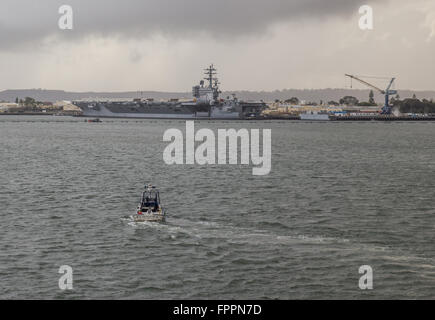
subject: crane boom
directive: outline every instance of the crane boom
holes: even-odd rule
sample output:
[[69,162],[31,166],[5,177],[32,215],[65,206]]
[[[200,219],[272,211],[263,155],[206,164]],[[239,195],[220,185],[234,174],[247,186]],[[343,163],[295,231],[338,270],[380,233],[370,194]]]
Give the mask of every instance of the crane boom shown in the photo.
[[397,92],[393,92],[397,90],[390,90],[391,86],[392,86],[394,81],[395,81],[395,78],[392,78],[386,90],[388,92],[390,92],[390,94],[394,94]]
[[385,91],[359,78],[353,75],[345,74],[345,75],[362,83],[378,91],[382,94],[385,94]]

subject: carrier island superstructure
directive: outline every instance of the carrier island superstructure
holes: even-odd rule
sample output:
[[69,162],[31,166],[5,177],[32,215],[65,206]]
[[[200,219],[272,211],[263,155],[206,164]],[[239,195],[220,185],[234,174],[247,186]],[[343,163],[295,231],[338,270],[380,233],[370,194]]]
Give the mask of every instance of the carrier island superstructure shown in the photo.
[[160,102],[149,99],[136,99],[129,101],[74,101],[73,104],[80,108],[83,112],[83,116],[92,117],[138,118],[171,119],[251,119],[259,117],[266,105],[263,101],[255,102],[241,101],[234,95],[225,99],[220,98],[219,82],[216,76],[216,68],[212,65],[205,70],[205,78],[197,85],[192,88],[192,92],[193,98],[184,102],[177,99],[172,99],[168,101]]

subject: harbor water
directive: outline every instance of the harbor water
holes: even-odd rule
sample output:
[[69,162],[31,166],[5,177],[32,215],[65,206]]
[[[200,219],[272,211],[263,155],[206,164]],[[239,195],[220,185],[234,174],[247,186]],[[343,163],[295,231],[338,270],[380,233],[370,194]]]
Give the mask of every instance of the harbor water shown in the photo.
[[[272,129],[272,168],[269,175],[254,176],[250,165],[166,165],[162,158],[167,142],[163,142],[163,132],[170,128],[185,129],[185,121],[103,119],[103,123],[86,123],[80,118],[39,116],[0,116],[0,299],[306,299],[412,299],[435,298],[435,123],[427,122],[195,121],[195,128]],[[145,183],[151,183],[159,187],[162,202],[168,213],[166,223],[134,223],[129,216],[134,213]],[[69,265],[73,270],[73,290],[59,290],[59,266]],[[367,264],[373,268],[373,290],[359,289],[359,267]]]

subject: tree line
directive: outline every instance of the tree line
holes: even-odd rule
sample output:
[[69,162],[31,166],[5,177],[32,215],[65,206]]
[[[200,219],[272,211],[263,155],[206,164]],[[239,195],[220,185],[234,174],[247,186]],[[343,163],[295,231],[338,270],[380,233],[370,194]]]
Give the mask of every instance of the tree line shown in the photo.
[[[337,106],[341,105],[352,106],[377,106],[377,105],[374,99],[374,95],[373,91],[370,91],[369,96],[369,100],[367,101],[360,102],[356,97],[350,96],[346,96],[341,99],[337,102],[338,101],[328,101],[327,105],[332,105]],[[291,97],[293,98],[287,99],[284,102],[288,104],[296,105],[300,104],[300,100],[296,97]],[[316,102],[308,102],[305,104],[310,105],[316,106],[319,104]],[[320,101],[320,105],[322,105],[324,101]],[[276,103],[280,102],[279,100],[275,100]]]
[[[429,114],[435,114],[435,103],[433,99],[429,100],[425,99],[419,100],[414,93],[413,98],[408,98],[401,100],[399,95],[397,95],[390,100],[390,104],[395,107],[398,107],[401,113]],[[370,91],[368,101],[364,101],[360,102],[356,97],[350,96],[346,96],[339,100],[338,102],[334,101],[329,101],[327,105],[332,105],[337,106],[341,105],[350,106],[378,106],[374,99],[374,95],[373,91]],[[291,98],[284,101],[284,102],[290,104],[297,105],[301,102],[296,96]],[[315,106],[319,104],[314,102],[310,102],[306,104]],[[280,102],[277,99],[276,102]],[[322,101],[319,103],[322,104]]]

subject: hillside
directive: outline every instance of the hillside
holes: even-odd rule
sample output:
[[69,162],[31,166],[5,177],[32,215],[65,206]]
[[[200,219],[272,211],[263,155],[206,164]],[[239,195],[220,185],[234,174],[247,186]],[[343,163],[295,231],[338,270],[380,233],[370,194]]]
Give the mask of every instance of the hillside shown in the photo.
[[[117,98],[121,99],[146,98],[162,99],[181,98],[191,98],[191,92],[166,92],[146,91],[140,92],[136,91],[124,92],[71,92],[59,90],[27,89],[18,90],[5,90],[0,92],[0,101],[14,102],[16,98],[23,99],[26,97],[31,97],[39,101],[47,101],[54,102],[60,100],[69,100],[92,99],[98,98],[101,99],[113,99]],[[263,100],[268,102],[276,99],[283,100],[293,97],[297,97],[308,102],[330,101],[332,100],[337,101],[341,98],[348,95],[354,96],[361,101],[368,101],[369,90],[347,89],[307,89],[303,90],[295,89],[284,89],[286,90],[266,91],[224,91],[221,96],[225,97],[231,94],[235,93],[238,98],[245,100]],[[421,91],[399,90],[399,94],[401,98],[412,97],[414,93],[420,99],[435,99],[435,91]],[[375,100],[379,103],[383,103],[383,96],[379,94],[375,93]]]

